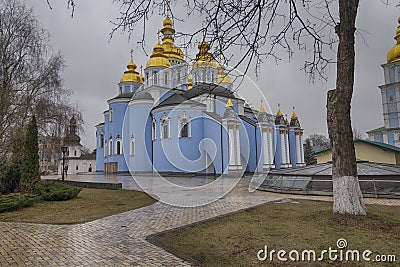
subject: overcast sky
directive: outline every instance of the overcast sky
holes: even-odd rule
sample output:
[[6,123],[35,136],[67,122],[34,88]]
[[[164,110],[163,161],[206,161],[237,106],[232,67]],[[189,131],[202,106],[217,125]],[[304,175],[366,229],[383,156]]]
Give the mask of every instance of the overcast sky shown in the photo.
[[[137,42],[142,29],[138,29],[129,41],[127,34],[117,34],[109,41],[109,34],[112,28],[111,22],[118,16],[119,4],[112,1],[86,0],[77,1],[77,6],[73,19],[66,7],[66,1],[61,0],[51,1],[53,9],[49,9],[45,0],[26,0],[27,5],[32,7],[39,20],[50,33],[52,47],[63,54],[67,67],[63,74],[65,87],[73,91],[72,101],[82,111],[85,122],[85,134],[82,138],[82,144],[92,149],[95,147],[95,125],[103,120],[102,112],[107,109],[106,100],[117,95],[118,91],[117,85],[129,60],[131,48],[135,48],[134,61],[138,66],[145,65],[148,59],[143,51],[137,48]],[[393,6],[386,6],[379,0],[360,1],[360,8],[356,28],[364,30],[365,42],[357,36],[356,65],[356,78],[352,109],[353,126],[363,133],[383,125],[381,98],[378,86],[383,84],[383,72],[380,65],[386,62],[386,54],[395,43],[394,38],[400,9]],[[297,53],[292,60],[288,61],[285,56],[277,65],[273,60],[263,64],[259,78],[254,80],[268,100],[273,111],[276,112],[277,102],[281,104],[282,111],[290,115],[294,105],[306,136],[315,133],[327,135],[326,117],[326,92],[335,86],[335,66],[332,65],[328,74],[329,80],[324,82],[318,80],[311,84],[308,77],[300,70],[304,62],[304,56]],[[156,33],[162,26],[163,15],[155,14],[148,23],[147,53],[155,45],[157,37]],[[191,24],[176,21],[174,26],[178,30],[192,30],[202,27],[200,19],[191,19]],[[173,2],[171,9],[180,10]],[[198,53],[196,48],[192,54]],[[260,103],[253,103],[258,107]]]

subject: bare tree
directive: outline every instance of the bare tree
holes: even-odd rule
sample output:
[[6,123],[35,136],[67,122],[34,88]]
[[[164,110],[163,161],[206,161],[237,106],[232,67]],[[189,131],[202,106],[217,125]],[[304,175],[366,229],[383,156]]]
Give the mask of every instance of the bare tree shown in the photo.
[[325,148],[329,148],[330,146],[330,141],[326,136],[318,134],[312,134],[306,139],[309,139],[312,146],[319,146]]
[[21,141],[23,129],[26,125],[30,116],[34,113],[38,121],[39,135],[62,135],[72,113],[79,114],[78,118],[81,118],[80,113],[68,103],[70,91],[63,89],[61,74],[64,64],[61,54],[52,52],[47,31],[43,29],[31,10],[17,0],[0,0],[0,7],[0,155],[3,156],[12,154],[12,147],[17,149]]
[[[287,53],[290,58],[295,51],[304,51],[309,56],[304,65],[304,71],[310,75],[311,80],[319,77],[326,79],[326,68],[331,63],[335,63],[337,71],[336,88],[328,92],[327,103],[327,117],[328,131],[332,146],[333,158],[334,203],[333,212],[361,215],[365,215],[366,211],[358,181],[350,113],[353,92],[355,51],[354,47],[356,27],[355,23],[358,12],[359,0],[353,0],[230,0],[185,0],[188,17],[200,14],[203,19],[207,38],[215,49],[215,55],[221,55],[224,61],[234,60],[233,67],[244,66],[245,72],[254,64],[257,73],[260,64],[271,58],[278,61],[281,55]],[[143,28],[143,38],[139,43],[144,44],[146,32],[146,22],[151,15],[163,8],[169,8],[170,1],[154,0],[128,0],[119,2],[121,6],[121,12],[115,23],[114,32],[119,30],[130,33],[139,26]],[[191,33],[179,33],[187,46],[193,45],[192,38],[200,33],[202,29]],[[181,14],[169,13],[175,19],[180,20],[184,19]],[[75,0],[68,0],[68,4],[74,8]]]

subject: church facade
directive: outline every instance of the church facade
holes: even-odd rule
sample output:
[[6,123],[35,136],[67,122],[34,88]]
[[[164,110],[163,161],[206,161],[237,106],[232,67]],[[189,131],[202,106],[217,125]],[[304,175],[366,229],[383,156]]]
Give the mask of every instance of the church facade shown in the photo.
[[[395,146],[400,148],[400,25],[399,25],[394,38],[396,42],[395,46],[390,49],[387,55],[387,63],[383,64],[382,67],[384,71],[384,78],[385,84],[379,87],[381,91],[384,122],[384,126],[367,132],[370,141],[380,142]],[[397,22],[400,24],[400,17]]]
[[199,50],[194,61],[190,65],[185,61],[184,53],[174,42],[174,29],[172,20],[167,16],[163,22],[162,37],[155,46],[144,70],[139,73],[132,57],[118,85],[119,94],[107,101],[108,109],[103,113],[104,121],[96,125],[96,170],[107,172],[171,172],[225,174],[241,171],[254,172],[262,172],[271,168],[290,168],[304,166],[303,133],[297,114],[293,111],[289,122],[279,108],[275,116],[266,112],[262,104],[259,110],[254,110],[232,90],[233,86],[232,80],[222,62],[218,63],[209,51],[210,45],[204,40],[198,44]]

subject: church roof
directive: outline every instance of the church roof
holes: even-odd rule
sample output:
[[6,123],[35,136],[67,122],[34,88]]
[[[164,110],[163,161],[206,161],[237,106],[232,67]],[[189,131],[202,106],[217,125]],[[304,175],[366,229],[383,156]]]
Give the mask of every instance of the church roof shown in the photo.
[[138,92],[133,96],[132,100],[137,100],[141,99],[146,100],[154,100],[154,99],[151,95],[150,93],[144,91],[140,91]]
[[176,93],[175,93],[163,101],[157,106],[153,109],[155,109],[159,107],[169,106],[178,105],[183,103],[187,104],[200,105],[205,105],[197,101],[191,100],[183,95],[184,94]]
[[119,99],[131,99],[134,94],[134,92],[124,92],[113,98],[110,100]]
[[192,89],[185,92],[184,93],[183,95],[189,99],[195,97],[199,96],[203,94],[213,94],[213,95],[225,97],[238,100],[243,100],[241,99],[233,96],[233,93],[225,87],[214,84],[205,83],[201,83],[192,87]]

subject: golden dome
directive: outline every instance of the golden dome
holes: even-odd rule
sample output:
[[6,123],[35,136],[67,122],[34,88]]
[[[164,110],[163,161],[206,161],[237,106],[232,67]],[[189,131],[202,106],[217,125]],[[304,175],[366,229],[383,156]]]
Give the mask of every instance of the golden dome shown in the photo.
[[283,116],[283,114],[280,109],[280,104],[278,104],[278,111],[276,115],[277,116]]
[[233,107],[233,106],[232,102],[230,98],[228,98],[228,100],[226,104],[226,107]]
[[[398,26],[396,31],[396,35],[394,38],[396,41],[396,45],[390,49],[387,55],[387,62],[390,63],[398,61],[400,61],[400,25]],[[399,17],[398,22],[400,24],[400,18]]]
[[130,82],[143,83],[141,78],[138,72],[136,72],[136,68],[137,68],[136,64],[133,61],[131,56],[131,59],[127,66],[127,69],[129,70],[126,70],[120,80],[120,82]]
[[160,44],[159,42],[154,46],[153,51],[153,52],[148,61],[146,65],[146,69],[148,67],[163,67],[167,68],[171,67],[171,64],[167,57],[164,53],[164,49]]
[[294,108],[293,106],[293,111],[291,117],[291,119],[298,119],[298,117],[294,109]]
[[218,83],[226,83],[231,84],[232,82],[231,78],[228,75],[225,71],[225,67],[222,62],[222,59],[218,67]]
[[189,74],[188,79],[188,90],[191,90],[192,88],[192,76],[193,75]]
[[209,51],[210,46],[209,43],[203,40],[198,46],[199,50],[199,52],[196,56],[195,62],[193,65],[193,69],[200,68],[217,68],[217,64],[216,61],[213,56]]
[[163,29],[162,27],[161,32],[163,35],[162,43],[162,47],[164,50],[164,55],[168,58],[175,58],[180,60],[184,60],[184,54],[182,50],[174,44],[173,33],[174,35],[175,31],[173,27],[173,21],[169,18],[168,14],[166,18],[163,22]]

